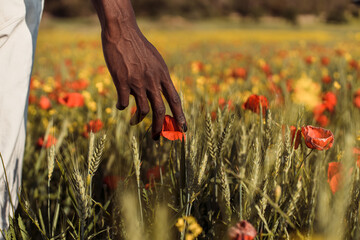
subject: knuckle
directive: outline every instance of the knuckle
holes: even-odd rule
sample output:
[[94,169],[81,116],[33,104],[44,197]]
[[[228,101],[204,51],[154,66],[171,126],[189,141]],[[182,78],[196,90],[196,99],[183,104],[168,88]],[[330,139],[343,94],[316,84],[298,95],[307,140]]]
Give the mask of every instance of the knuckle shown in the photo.
[[158,106],[160,107],[156,107],[154,110],[154,114],[157,116],[163,116],[165,115],[166,109],[164,106]]
[[178,94],[176,94],[170,97],[170,101],[174,104],[180,104],[181,102],[181,100]]

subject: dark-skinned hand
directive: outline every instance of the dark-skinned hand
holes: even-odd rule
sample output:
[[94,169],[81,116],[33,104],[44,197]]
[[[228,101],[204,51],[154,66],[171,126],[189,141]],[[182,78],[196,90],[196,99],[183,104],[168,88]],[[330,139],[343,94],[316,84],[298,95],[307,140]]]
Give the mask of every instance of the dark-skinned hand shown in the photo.
[[153,139],[158,140],[161,132],[166,110],[161,94],[161,91],[166,99],[176,120],[183,131],[187,131],[186,120],[182,108],[180,98],[171,80],[168,69],[162,57],[157,50],[143,35],[137,25],[134,13],[131,4],[129,0],[92,0],[98,15],[102,29],[102,43],[105,60],[118,94],[117,108],[121,110],[125,109],[129,103],[129,96],[133,95],[135,99],[137,107],[137,111],[130,121],[131,125],[138,124],[147,115],[150,109],[148,102],[149,100],[153,113],[152,135]]

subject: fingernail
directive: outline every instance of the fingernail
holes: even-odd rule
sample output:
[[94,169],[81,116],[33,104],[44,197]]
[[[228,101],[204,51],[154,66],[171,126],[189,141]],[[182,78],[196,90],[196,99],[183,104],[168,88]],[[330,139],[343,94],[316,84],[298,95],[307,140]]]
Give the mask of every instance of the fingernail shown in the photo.
[[153,136],[153,140],[156,141],[158,141],[160,138],[160,134]]
[[187,130],[187,127],[186,122],[182,127],[184,132],[188,131]]

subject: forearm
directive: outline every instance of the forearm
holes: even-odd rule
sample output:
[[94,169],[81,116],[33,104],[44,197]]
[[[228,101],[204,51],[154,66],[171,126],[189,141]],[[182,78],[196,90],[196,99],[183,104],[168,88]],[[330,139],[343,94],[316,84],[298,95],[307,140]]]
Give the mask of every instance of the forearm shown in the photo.
[[116,32],[120,34],[125,31],[126,32],[132,29],[138,31],[138,27],[137,25],[135,16],[130,0],[91,0],[94,6],[98,16],[101,26],[103,32],[114,34],[112,33]]

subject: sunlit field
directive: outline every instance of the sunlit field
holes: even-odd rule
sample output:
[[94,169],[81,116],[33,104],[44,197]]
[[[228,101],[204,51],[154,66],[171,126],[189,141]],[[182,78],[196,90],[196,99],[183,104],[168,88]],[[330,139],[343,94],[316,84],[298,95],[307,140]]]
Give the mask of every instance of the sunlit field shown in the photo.
[[[360,190],[360,33],[350,26],[293,27],[285,25],[250,25],[199,23],[186,23],[173,27],[163,22],[153,23],[141,22],[144,33],[160,52],[168,65],[172,79],[180,95],[187,120],[188,130],[185,135],[175,127],[164,125],[162,137],[156,142],[151,139],[151,113],[137,126],[129,126],[132,114],[137,110],[133,97],[129,107],[121,112],[115,108],[117,96],[103,58],[98,25],[81,23],[44,23],[40,31],[30,90],[26,148],[20,204],[8,234],[9,239],[187,239],[360,239],[359,216]],[[167,108],[167,121],[171,123],[171,110]]]

